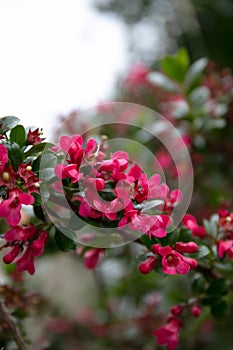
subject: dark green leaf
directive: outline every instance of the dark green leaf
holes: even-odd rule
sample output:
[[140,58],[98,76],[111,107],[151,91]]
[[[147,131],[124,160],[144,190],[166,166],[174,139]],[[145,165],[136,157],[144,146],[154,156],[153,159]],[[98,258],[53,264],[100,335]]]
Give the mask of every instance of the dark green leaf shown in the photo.
[[219,300],[221,301],[212,304],[211,307],[211,312],[214,317],[218,320],[222,320],[226,317],[228,310],[228,305],[226,301],[222,300]]
[[39,205],[35,206],[34,205],[33,209],[36,216],[36,217],[45,222],[46,220],[42,207]]
[[14,143],[8,142],[6,142],[5,145],[7,148],[8,152],[8,156],[13,167],[14,171],[17,171],[19,164],[22,163],[23,159],[22,153],[20,148],[18,144],[13,142]]
[[221,278],[222,279],[217,279],[213,281],[212,282],[208,288],[206,292],[207,295],[217,297],[221,296],[226,294],[228,290],[225,279]]
[[180,235],[179,240],[182,242],[190,242],[191,239],[191,235],[189,230],[185,228],[182,228],[180,231]]
[[33,204],[35,206],[40,206],[42,203],[41,195],[35,192],[33,192],[32,195],[33,196],[35,200]]
[[16,117],[12,116],[5,116],[7,117],[0,118],[0,134],[4,134],[5,133],[13,128],[19,123],[20,119]]
[[178,241],[180,241],[180,232],[181,231],[178,230],[174,231],[168,234],[167,237],[167,245],[171,245],[171,246],[175,244]]
[[32,170],[37,173],[39,172],[40,167],[41,157],[40,157],[36,158],[36,159],[32,161]]
[[17,125],[11,130],[10,134],[10,138],[11,142],[15,142],[16,143],[21,147],[25,144],[26,136],[26,132],[23,126],[21,125]]
[[184,49],[180,49],[177,53],[176,55],[170,56],[165,57],[162,61],[161,64],[162,69],[167,76],[181,83],[183,82],[189,65],[189,58],[186,50]]
[[205,277],[204,279],[203,275],[195,274],[195,275],[192,282],[192,290],[194,293],[195,294],[199,294],[204,292],[205,290]]
[[145,234],[141,236],[140,239],[143,244],[150,250],[152,245],[158,243],[158,239],[157,241],[156,239],[152,237],[151,240],[148,236],[148,235]]
[[51,143],[42,142],[33,146],[27,151],[24,154],[24,156],[25,158],[33,155],[36,155],[44,151],[45,148],[47,148],[47,149],[55,145]]
[[59,250],[63,251],[64,252],[72,251],[76,249],[76,245],[72,239],[63,234],[60,230],[56,229],[56,231],[54,237],[55,242]]

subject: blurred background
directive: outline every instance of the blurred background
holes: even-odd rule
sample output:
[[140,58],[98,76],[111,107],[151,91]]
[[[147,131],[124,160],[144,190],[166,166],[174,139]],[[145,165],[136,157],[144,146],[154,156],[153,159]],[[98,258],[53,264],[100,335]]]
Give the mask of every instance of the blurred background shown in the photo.
[[155,67],[158,60],[168,53],[174,53],[179,46],[186,46],[193,60],[206,55],[222,66],[233,66],[232,24],[233,16],[233,0],[137,0],[133,1],[115,0],[39,0],[0,0],[0,45],[1,49],[0,66],[0,75],[1,115],[16,115],[27,125],[43,126],[46,136],[50,135],[58,115],[68,113],[77,108],[89,108],[114,96],[115,83],[120,76],[124,75],[132,63],[142,62]]

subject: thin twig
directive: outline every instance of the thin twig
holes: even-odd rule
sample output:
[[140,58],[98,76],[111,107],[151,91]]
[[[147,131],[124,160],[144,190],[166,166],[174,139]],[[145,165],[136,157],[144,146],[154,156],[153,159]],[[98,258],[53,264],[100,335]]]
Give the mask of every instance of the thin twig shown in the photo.
[[28,348],[25,343],[19,329],[10,313],[7,310],[5,306],[1,300],[0,302],[0,322],[6,324],[14,340],[18,347],[18,350],[28,350]]

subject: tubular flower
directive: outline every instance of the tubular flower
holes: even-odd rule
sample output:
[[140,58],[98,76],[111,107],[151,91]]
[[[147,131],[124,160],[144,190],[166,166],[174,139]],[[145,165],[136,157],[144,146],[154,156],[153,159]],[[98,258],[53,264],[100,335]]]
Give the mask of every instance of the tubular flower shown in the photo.
[[27,141],[29,145],[35,145],[40,143],[44,140],[46,139],[44,138],[39,137],[43,134],[42,128],[40,131],[39,128],[36,129],[32,131],[31,130],[30,128],[29,131],[27,135]]
[[191,214],[186,214],[183,219],[182,221],[185,226],[191,230],[192,234],[194,237],[198,237],[202,239],[203,238],[206,236],[206,232],[204,227],[203,226],[199,226],[194,216],[190,215]]
[[10,190],[8,194],[8,198],[3,200],[0,204],[0,217],[5,217],[5,218],[7,222],[10,226],[15,226],[19,223],[21,218],[21,214],[22,204],[29,205],[33,204],[34,202],[34,197],[29,194],[23,192],[17,188],[13,188],[15,189]]
[[217,243],[218,254],[221,259],[224,258],[225,254],[226,254],[231,258],[229,259],[233,259],[233,240],[219,240]]
[[99,263],[104,254],[105,250],[106,249],[98,248],[92,248],[86,251],[84,251],[84,247],[79,247],[77,250],[77,254],[79,255],[83,255],[84,261],[84,266],[88,269],[94,269]]
[[157,258],[153,256],[149,256],[148,258],[139,265],[139,271],[144,274],[146,274],[150,272],[157,264],[158,263],[158,259]]
[[[197,261],[194,259],[183,255],[179,252],[170,246],[165,246],[163,247],[159,244],[155,244],[151,246],[152,253],[162,256],[162,262],[161,260],[163,272],[167,274],[187,274],[190,268],[195,269],[197,266]],[[194,242],[185,243],[181,242],[174,246],[181,249],[183,253],[191,253],[196,252],[197,248]]]
[[175,349],[178,345],[179,341],[179,333],[182,326],[182,325],[181,321],[177,318],[173,316],[169,316],[165,325],[154,331],[153,335],[157,337],[157,341],[159,345],[167,344],[167,350],[171,350]]
[[8,160],[8,152],[6,147],[4,146],[6,145],[0,144],[0,173],[2,173],[6,164],[7,164]]
[[171,248],[172,247],[166,246],[168,247],[161,247],[160,250],[160,255],[162,255],[162,268],[165,274],[175,274],[177,273],[180,274],[186,274],[190,270],[190,266],[188,262],[186,262],[183,256],[179,253]]
[[48,233],[45,231],[38,232],[34,225],[30,225],[22,227],[18,226],[13,227],[5,233],[4,237],[9,245],[11,246],[10,250],[4,255],[3,260],[6,264],[15,263],[19,272],[26,271],[33,275],[35,271],[34,262],[34,257],[42,255],[44,251],[44,247],[45,243],[48,238]]

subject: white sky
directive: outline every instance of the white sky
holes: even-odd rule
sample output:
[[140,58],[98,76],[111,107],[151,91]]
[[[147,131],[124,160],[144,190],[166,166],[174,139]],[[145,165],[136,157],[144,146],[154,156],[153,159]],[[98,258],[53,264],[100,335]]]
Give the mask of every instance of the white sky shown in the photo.
[[13,115],[19,117],[26,126],[33,125],[43,127],[46,137],[55,124],[57,115],[68,113],[74,109],[93,107],[108,96],[117,75],[124,69],[127,59],[127,50],[124,38],[124,28],[115,19],[95,13],[90,7],[90,0],[0,0],[0,116]]

